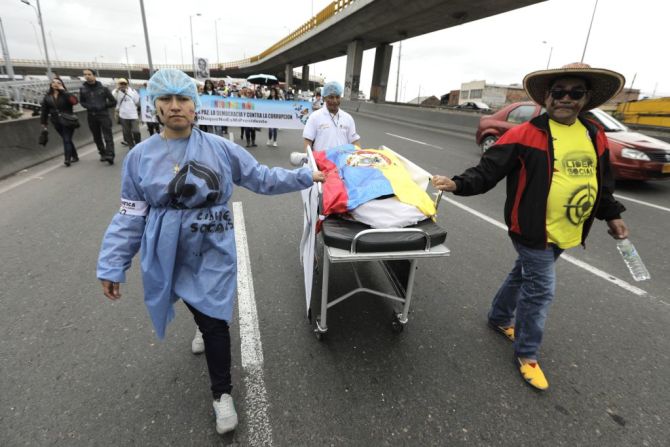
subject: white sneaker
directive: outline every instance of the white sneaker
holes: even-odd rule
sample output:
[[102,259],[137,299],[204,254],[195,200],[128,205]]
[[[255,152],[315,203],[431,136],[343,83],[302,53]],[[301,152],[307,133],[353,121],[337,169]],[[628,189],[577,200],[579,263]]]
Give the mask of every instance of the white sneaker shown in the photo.
[[235,430],[238,424],[238,417],[234,405],[232,397],[228,394],[222,394],[219,400],[212,401],[216,417],[216,430],[218,434],[223,434]]
[[276,141],[274,141],[272,145],[275,147],[279,146],[278,145]]
[[268,146],[270,146],[272,143],[271,139],[270,141],[269,139],[266,144]]
[[204,340],[202,334],[199,329],[200,328],[196,328],[196,331],[194,337],[192,341],[191,349],[193,354],[202,354],[205,350]]

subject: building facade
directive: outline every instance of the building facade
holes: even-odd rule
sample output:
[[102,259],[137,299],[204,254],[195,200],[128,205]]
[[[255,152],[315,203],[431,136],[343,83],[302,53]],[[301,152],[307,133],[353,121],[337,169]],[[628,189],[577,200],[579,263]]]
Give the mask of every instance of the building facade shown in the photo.
[[495,109],[514,102],[529,100],[522,86],[517,84],[509,85],[503,85],[489,84],[484,80],[480,80],[462,83],[457,103],[460,104],[471,101],[477,101],[482,102]]

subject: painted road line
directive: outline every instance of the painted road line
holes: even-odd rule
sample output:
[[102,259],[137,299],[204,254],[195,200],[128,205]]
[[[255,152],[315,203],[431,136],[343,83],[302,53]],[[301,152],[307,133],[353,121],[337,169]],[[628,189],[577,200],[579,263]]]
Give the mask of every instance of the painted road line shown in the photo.
[[[638,296],[646,296],[647,292],[625,281],[598,268],[564,253],[560,258],[570,263],[587,271],[592,274],[608,281]],[[507,231],[507,226],[504,224],[452,199],[442,196],[442,199],[453,205],[458,207],[476,216],[497,227]]]
[[386,132],[385,134],[393,137],[413,142],[419,144],[443,150],[444,148],[434,145],[423,142],[398,135]]
[[[59,161],[58,163],[48,168],[47,168],[14,182],[10,181],[13,180],[13,177],[9,177],[6,181],[12,182],[8,185],[0,188],[0,194],[5,193],[22,185],[32,180],[41,180],[46,174],[59,168],[63,167],[63,162]],[[90,150],[84,151],[80,154],[80,158],[88,155],[98,149],[88,149]]]
[[614,197],[622,199],[650,207],[658,209],[663,211],[670,212],[670,208],[657,205],[651,203],[625,196],[618,194],[614,194]]
[[263,355],[259,329],[252,274],[242,206],[242,202],[233,202],[235,238],[237,253],[237,276],[239,329],[241,341],[241,361],[244,372],[244,380],[246,391],[245,401],[246,417],[246,423],[248,430],[248,445],[255,446],[273,446],[272,431],[268,416],[268,399],[263,374]]

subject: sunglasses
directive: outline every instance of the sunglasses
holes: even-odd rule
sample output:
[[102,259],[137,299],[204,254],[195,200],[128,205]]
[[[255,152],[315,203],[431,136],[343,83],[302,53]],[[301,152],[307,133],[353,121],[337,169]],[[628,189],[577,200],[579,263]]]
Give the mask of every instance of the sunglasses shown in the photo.
[[563,98],[567,95],[574,100],[578,100],[584,97],[587,92],[586,90],[580,90],[582,89],[575,90],[553,89],[550,92],[552,98],[558,100]]

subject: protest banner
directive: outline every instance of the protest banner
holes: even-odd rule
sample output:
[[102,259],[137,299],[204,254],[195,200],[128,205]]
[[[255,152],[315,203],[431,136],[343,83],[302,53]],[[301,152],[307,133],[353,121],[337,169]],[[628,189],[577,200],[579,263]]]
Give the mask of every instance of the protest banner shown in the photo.
[[[312,110],[310,101],[282,101],[258,99],[224,97],[216,95],[204,95],[200,97],[201,107],[198,113],[197,124],[220,126],[229,126],[290,129],[303,129],[308,117]],[[147,122],[154,121],[153,105],[148,104],[146,92],[143,88],[140,92],[142,108],[142,121]]]

